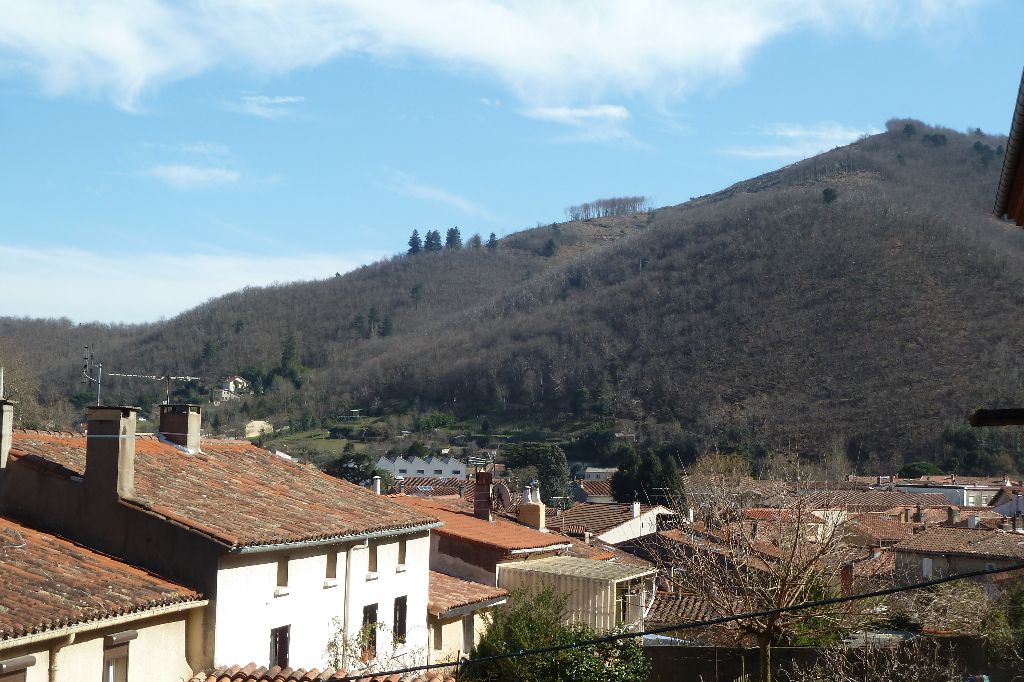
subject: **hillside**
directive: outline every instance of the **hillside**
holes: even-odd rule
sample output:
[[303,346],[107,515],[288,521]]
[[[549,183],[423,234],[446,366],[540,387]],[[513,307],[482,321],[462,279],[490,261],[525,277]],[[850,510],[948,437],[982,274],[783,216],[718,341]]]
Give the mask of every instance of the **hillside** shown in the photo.
[[[216,378],[236,371],[267,378],[266,395],[248,408],[253,414],[303,414],[320,422],[354,406],[381,413],[449,409],[461,417],[488,416],[503,423],[536,424],[609,415],[635,421],[658,439],[684,432],[812,452],[839,446],[864,464],[885,468],[902,458],[928,457],[940,432],[976,407],[1024,404],[1017,362],[1024,347],[1024,234],[990,215],[1005,139],[927,127],[917,122],[895,121],[882,133],[690,202],[640,215],[540,227],[503,238],[497,248],[396,257],[329,280],[235,292],[162,323],[114,330],[49,321],[1,320],[0,345],[21,351],[43,386],[72,392],[82,341],[98,343],[105,366],[125,369],[158,368]],[[110,384],[108,398],[134,402],[145,389],[126,383]],[[373,309],[380,323],[389,318],[390,336],[366,333]],[[549,238],[559,246],[553,257],[538,255]],[[54,412],[61,402],[52,389],[44,398]]]

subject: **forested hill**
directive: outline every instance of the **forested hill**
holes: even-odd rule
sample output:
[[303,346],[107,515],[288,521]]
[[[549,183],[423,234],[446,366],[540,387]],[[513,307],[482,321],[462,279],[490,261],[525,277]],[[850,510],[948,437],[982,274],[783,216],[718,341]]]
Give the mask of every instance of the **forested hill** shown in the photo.
[[[350,407],[389,411],[447,409],[461,417],[487,415],[505,423],[534,423],[599,414],[637,420],[651,432],[733,433],[775,446],[812,450],[839,443],[855,454],[916,456],[975,407],[1024,404],[1019,365],[1024,346],[1024,234],[990,215],[1005,139],[975,132],[968,135],[904,120],[889,122],[888,131],[684,204],[636,215],[539,227],[503,238],[495,249],[475,248],[396,257],[329,280],[242,291],[217,299],[164,323],[108,330],[52,321],[0,320],[0,347],[37,371],[44,404],[57,405],[56,393],[71,393],[82,341],[97,343],[106,367],[167,369],[215,379],[238,371],[265,384],[259,410],[329,418]],[[108,398],[135,402],[140,384],[110,384]]]

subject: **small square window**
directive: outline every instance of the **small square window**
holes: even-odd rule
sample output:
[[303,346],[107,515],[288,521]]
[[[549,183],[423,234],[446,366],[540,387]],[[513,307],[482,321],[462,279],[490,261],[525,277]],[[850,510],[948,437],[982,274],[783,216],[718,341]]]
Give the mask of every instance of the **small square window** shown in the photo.
[[337,576],[338,551],[329,551],[326,556],[325,587],[331,586],[336,584]]
[[368,544],[368,571],[375,574],[378,570],[378,546],[376,542],[370,541]]
[[435,475],[439,476],[443,474],[443,470],[439,469],[435,469],[434,472]]
[[362,630],[361,634],[362,648],[361,655],[363,662],[367,662],[376,657],[376,646],[377,640],[376,633],[378,620],[377,611],[377,604],[365,605],[363,611]]
[[398,565],[403,567],[406,563],[407,549],[407,540],[403,538],[398,541]]
[[423,469],[419,469],[415,471],[418,474],[425,474],[425,470]]
[[407,469],[399,469],[399,474],[407,474]]

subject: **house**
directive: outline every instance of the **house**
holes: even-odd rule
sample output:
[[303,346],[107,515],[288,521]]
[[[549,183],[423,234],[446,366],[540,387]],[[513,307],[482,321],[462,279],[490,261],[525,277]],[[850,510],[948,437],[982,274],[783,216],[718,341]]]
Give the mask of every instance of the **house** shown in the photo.
[[463,462],[454,457],[446,456],[429,456],[425,457],[398,455],[382,456],[377,461],[376,468],[389,473],[396,478],[400,476],[415,476],[422,477],[426,476],[442,478],[462,478],[466,475],[467,467]]
[[4,514],[35,528],[57,532],[84,545],[145,568],[203,594],[209,601],[190,647],[193,670],[250,661],[271,665],[320,664],[328,642],[339,637],[355,639],[365,623],[383,623],[361,655],[371,665],[378,650],[389,651],[407,664],[423,663],[428,640],[426,624],[430,530],[439,524],[434,517],[320,472],[315,467],[267,452],[244,441],[200,439],[201,407],[196,405],[161,405],[159,434],[136,434],[137,407],[91,407],[86,434],[12,430],[13,404],[0,403],[0,505]]
[[1001,489],[997,495],[990,501],[990,510],[998,513],[1004,516],[1011,517],[1024,513],[1024,487],[1010,487],[1008,486]]
[[590,533],[593,537],[610,544],[616,544],[657,532],[659,525],[659,518],[676,515],[674,511],[661,505],[642,505],[638,502],[623,504],[596,504],[583,502],[575,504],[567,510],[548,510],[547,526],[560,532],[576,534]]
[[206,600],[196,592],[62,538],[32,528],[0,516],[0,577],[0,678],[5,682],[72,682],[78,680],[123,680],[127,682],[177,682],[192,675],[186,648],[188,630],[199,631]]
[[618,470],[616,467],[598,467],[588,466],[583,469],[583,480],[588,481],[597,481],[610,480]]
[[980,507],[988,505],[1004,485],[1008,485],[1009,481],[1003,478],[991,479],[975,477],[969,478],[953,474],[948,476],[928,476],[917,479],[904,479],[893,484],[892,488],[898,491],[908,493],[937,493],[942,495],[947,499],[949,504],[961,507]]
[[524,588],[535,590],[547,587],[567,596],[566,615],[569,622],[580,622],[600,631],[627,628],[643,629],[646,616],[651,606],[655,593],[656,568],[606,561],[598,561],[572,556],[553,556],[519,562],[504,563],[497,566],[498,586],[508,589]]
[[573,480],[573,498],[579,502],[596,503],[612,503],[615,501],[612,492],[610,479],[598,480],[585,480]]
[[894,546],[897,573],[908,577],[929,579],[934,577],[947,576],[966,572],[1019,565],[1024,561],[1024,532],[965,528],[931,527]]
[[428,662],[458,661],[462,655],[471,653],[488,627],[488,617],[493,610],[507,601],[507,590],[464,580],[438,572],[430,571],[430,595],[428,603],[429,640]]

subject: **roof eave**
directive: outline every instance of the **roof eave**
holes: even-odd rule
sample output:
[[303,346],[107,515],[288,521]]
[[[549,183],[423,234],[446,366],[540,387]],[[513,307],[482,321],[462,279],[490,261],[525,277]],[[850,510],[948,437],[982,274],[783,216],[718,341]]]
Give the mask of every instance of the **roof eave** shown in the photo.
[[392,537],[428,531],[444,525],[439,521],[427,523],[412,526],[321,538],[289,542],[257,545],[249,545],[233,547],[229,550],[229,554],[252,554],[309,548],[348,542]]
[[500,605],[507,602],[507,595],[486,599],[452,608],[436,614],[429,614],[433,617],[439,619],[445,619],[459,617],[485,609]]
[[1019,89],[1006,146],[1004,153],[1004,157],[994,210],[996,217],[1001,218],[1006,214],[1009,197],[1012,187],[1021,146],[1024,139],[1024,72]]

